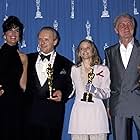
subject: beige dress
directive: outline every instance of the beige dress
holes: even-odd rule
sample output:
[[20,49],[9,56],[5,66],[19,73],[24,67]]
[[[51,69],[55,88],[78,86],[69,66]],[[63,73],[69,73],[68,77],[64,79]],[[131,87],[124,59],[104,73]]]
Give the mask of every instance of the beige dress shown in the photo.
[[105,99],[110,97],[110,75],[109,70],[106,66],[102,65],[96,65],[93,67],[95,76],[93,80],[92,81],[93,85],[97,88],[97,92],[95,97],[93,97],[93,99],[94,103],[90,102],[85,102],[80,100],[83,98],[83,94],[85,91],[85,85],[87,82],[87,75],[84,71],[83,65],[79,67],[73,66],[72,68],[71,75],[73,83],[74,89],[76,89],[76,95],[74,103],[72,109],[70,117],[68,133],[71,134],[94,134],[109,133],[108,117],[107,116],[106,110],[103,103],[102,99]]

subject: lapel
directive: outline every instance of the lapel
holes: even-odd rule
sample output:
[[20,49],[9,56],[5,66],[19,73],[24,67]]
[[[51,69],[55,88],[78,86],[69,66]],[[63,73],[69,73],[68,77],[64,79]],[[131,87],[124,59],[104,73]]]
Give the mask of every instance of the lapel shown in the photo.
[[[59,72],[60,71],[62,67],[61,63],[60,56],[57,52],[56,55],[53,66],[53,82],[54,84],[54,80],[57,79]],[[47,79],[42,87],[42,89],[45,85],[45,87],[48,86],[47,81],[48,83],[48,79]],[[37,77],[36,81],[39,81],[37,82],[40,87],[41,87],[37,74],[37,71],[36,73],[36,77]]]
[[[120,64],[121,70],[125,71],[125,68],[122,60],[121,53],[120,53],[120,45],[118,45],[118,49],[117,50],[118,53],[117,53],[117,56],[116,56],[120,62],[120,63],[117,64]],[[118,56],[118,57],[117,56]]]
[[[121,71],[119,72],[123,74],[125,72],[125,68],[123,64],[122,58],[121,57],[120,48],[120,44],[117,44],[116,53],[115,51],[113,55],[115,55],[113,56],[114,58],[115,60],[116,58],[115,62],[116,60],[116,65],[118,66],[118,70]],[[116,56],[115,58],[114,56],[116,55]],[[115,47],[114,48],[115,50]]]
[[140,53],[139,50],[140,52],[140,47],[138,47],[139,45],[138,41],[134,40],[134,44],[131,54],[128,64],[126,70],[123,64],[123,62],[121,56],[120,50],[120,46],[118,43],[117,47],[117,51],[116,56],[117,61],[119,61],[118,65],[119,64],[120,64],[119,67],[120,69],[123,73],[129,70],[130,68],[130,70],[134,67],[135,63],[135,61],[136,63]]
[[33,55],[32,53],[30,57],[29,55],[29,64],[30,68],[29,66],[29,72],[31,69],[31,75],[34,75],[32,77],[33,79],[30,80],[33,80],[34,79],[35,84],[36,87],[39,88],[41,87],[40,83],[36,70],[36,63],[38,56],[39,53],[33,53]]
[[[132,72],[133,69],[136,69],[136,67],[139,63],[140,59],[140,54],[139,56],[140,52],[140,46],[139,44],[135,39],[134,44],[131,54],[128,64],[126,70],[125,68],[122,61],[119,46],[119,44],[117,50],[118,50],[116,54],[118,55],[116,55],[116,59],[119,59],[115,61],[120,61],[120,63],[118,63],[118,69],[121,76],[122,82],[123,83],[129,82],[128,81],[129,78],[130,80],[132,76],[134,76]],[[132,73],[131,75],[129,74]]]
[[62,68],[63,65],[62,64],[61,58],[59,54],[57,52],[56,56],[53,67],[54,71],[54,80],[56,76],[57,78],[57,76],[60,72]]
[[140,45],[139,44],[135,39],[134,44],[131,55],[129,60],[128,65],[126,69],[127,71],[131,71],[135,66],[138,61],[138,60],[140,56],[139,57],[140,53]]

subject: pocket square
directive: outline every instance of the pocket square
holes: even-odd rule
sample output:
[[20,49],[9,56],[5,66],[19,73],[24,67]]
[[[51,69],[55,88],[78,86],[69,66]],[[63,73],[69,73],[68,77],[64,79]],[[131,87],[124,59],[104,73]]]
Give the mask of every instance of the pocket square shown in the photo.
[[66,74],[66,70],[64,69],[63,68],[60,72],[60,74],[66,75],[64,74]]

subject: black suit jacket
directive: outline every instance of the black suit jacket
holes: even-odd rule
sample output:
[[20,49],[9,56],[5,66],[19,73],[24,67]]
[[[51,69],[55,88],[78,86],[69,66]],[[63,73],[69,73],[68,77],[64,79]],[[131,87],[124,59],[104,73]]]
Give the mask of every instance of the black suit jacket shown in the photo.
[[29,64],[28,65],[28,77],[27,88],[26,92],[27,96],[30,95],[31,99],[30,101],[31,105],[30,111],[30,119],[33,124],[36,124],[43,125],[46,127],[62,127],[63,123],[65,107],[65,102],[67,101],[68,97],[72,91],[72,83],[70,75],[71,71],[71,67],[73,64],[72,62],[57,53],[56,56],[53,67],[54,72],[53,77],[53,88],[56,90],[61,90],[62,94],[62,100],[61,102],[57,102],[46,99],[49,97],[49,91],[47,82],[46,80],[45,84],[41,87],[37,74],[35,67],[36,62],[38,55],[38,53],[33,53],[28,55]]
[[127,68],[125,69],[121,58],[120,49],[120,45],[119,43],[111,47],[107,48],[105,52],[106,54],[106,63],[110,70],[111,84],[111,96],[109,100],[109,105],[111,113],[111,115],[115,116],[116,115],[122,116],[126,116],[130,117],[136,115],[140,115],[140,108],[139,110],[140,102],[140,86],[138,82],[138,81],[140,78],[140,73],[138,69],[138,66],[140,66],[140,45],[138,41],[136,40],[134,40],[134,45],[128,64]]

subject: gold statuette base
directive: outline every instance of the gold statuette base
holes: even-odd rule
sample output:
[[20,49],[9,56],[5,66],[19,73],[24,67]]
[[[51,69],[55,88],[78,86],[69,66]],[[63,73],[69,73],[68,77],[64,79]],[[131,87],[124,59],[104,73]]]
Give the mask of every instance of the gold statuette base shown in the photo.
[[83,95],[83,99],[80,100],[82,101],[89,102],[93,102],[94,104],[94,101],[92,99],[92,94],[87,92],[86,91]]

